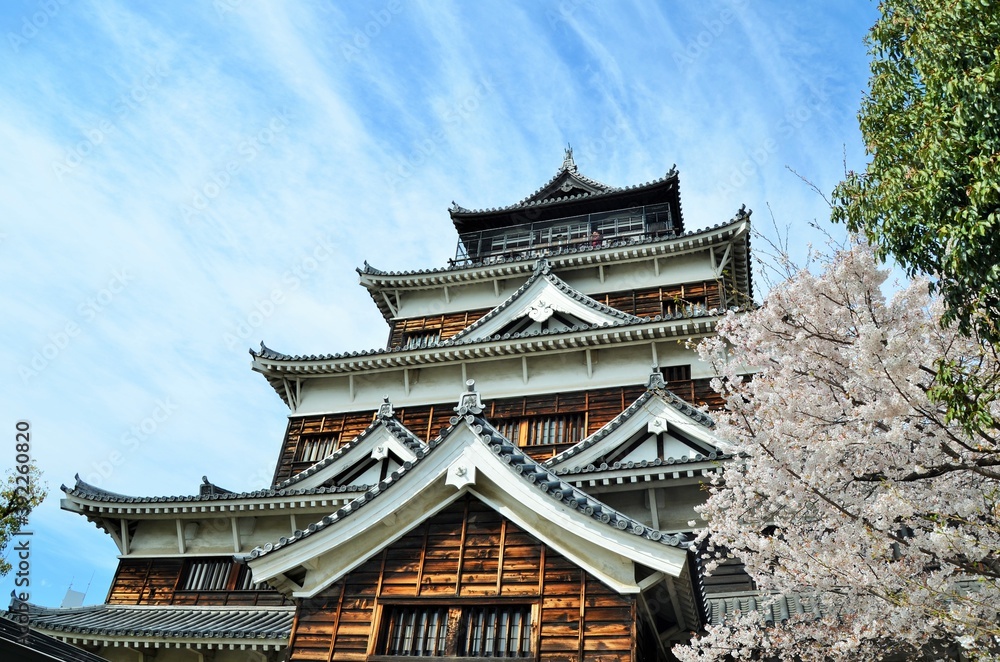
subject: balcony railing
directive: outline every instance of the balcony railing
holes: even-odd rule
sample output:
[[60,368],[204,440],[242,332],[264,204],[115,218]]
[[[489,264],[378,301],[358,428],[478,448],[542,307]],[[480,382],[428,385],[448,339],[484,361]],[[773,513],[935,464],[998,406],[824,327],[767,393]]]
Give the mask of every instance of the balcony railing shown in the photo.
[[539,257],[566,249],[599,248],[651,238],[674,236],[676,231],[669,206],[661,204],[563,218],[460,234],[453,265],[468,266],[503,260]]

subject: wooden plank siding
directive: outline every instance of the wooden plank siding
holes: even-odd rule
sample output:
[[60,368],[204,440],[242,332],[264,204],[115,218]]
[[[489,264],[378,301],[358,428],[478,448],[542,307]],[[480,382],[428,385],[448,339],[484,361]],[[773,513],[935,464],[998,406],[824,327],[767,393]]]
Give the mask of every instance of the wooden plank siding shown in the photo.
[[[595,300],[626,313],[641,317],[670,316],[690,316],[699,312],[723,307],[723,290],[720,281],[699,281],[670,286],[613,292],[591,295]],[[445,340],[455,335],[488,313],[492,309],[481,309],[469,311],[423,317],[392,320],[387,348],[399,348],[405,346],[410,339],[425,333],[438,332],[437,340]]]
[[447,607],[453,610],[487,604],[531,607],[532,613],[532,654],[528,659],[550,662],[577,660],[629,662],[634,659],[637,632],[635,598],[619,595],[528,533],[470,495],[465,497],[413,530],[315,597],[300,604],[289,646],[289,661],[395,659],[385,656],[386,625],[384,615],[394,606]]
[[[645,392],[645,386],[631,386],[491,400],[485,403],[485,417],[497,427],[506,430],[505,422],[523,421],[528,423],[546,418],[583,414],[583,426],[570,441],[554,443],[538,443],[522,446],[533,458],[543,460],[553,456],[601,428]],[[375,419],[376,410],[368,410],[341,414],[292,418],[289,422],[273,480],[275,486],[321,459],[303,460],[303,451],[312,440],[333,436],[336,440],[329,448],[331,452],[353,440]],[[402,407],[395,410],[396,419],[425,441],[435,438],[449,423],[450,417],[454,415],[454,401],[426,406]],[[710,408],[720,408],[723,404],[722,398],[711,389],[710,378],[667,380],[668,387],[684,400],[697,406],[706,405]]]
[[476,321],[490,311],[490,309],[482,309],[458,313],[444,314],[433,316],[395,320],[391,324],[388,346],[392,348],[402,347],[406,344],[411,334],[416,334],[435,331],[439,332],[438,340],[445,340],[455,335]]
[[273,606],[291,604],[282,594],[272,589],[248,591],[186,591],[180,590],[185,564],[185,559],[126,559],[120,561],[106,600],[106,604],[135,605],[250,605]]

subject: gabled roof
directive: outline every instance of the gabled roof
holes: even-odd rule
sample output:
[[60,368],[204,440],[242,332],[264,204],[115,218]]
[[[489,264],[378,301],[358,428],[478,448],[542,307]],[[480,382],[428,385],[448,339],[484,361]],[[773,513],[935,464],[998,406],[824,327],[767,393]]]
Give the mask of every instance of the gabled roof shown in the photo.
[[716,626],[741,615],[757,612],[766,624],[784,623],[793,617],[810,617],[817,620],[823,616],[824,609],[816,597],[808,594],[797,594],[781,595],[752,592],[744,592],[731,595],[713,595],[708,597],[706,606],[709,613],[709,624]]
[[282,508],[320,503],[340,503],[351,497],[355,493],[363,491],[369,486],[353,486],[302,488],[266,489],[244,492],[225,492],[210,494],[162,496],[127,496],[107,491],[84,482],[77,474],[73,488],[62,485],[61,489],[67,496],[62,502],[62,508],[89,516],[101,516],[115,514],[126,514],[132,519],[145,513],[155,514],[197,512],[207,508],[217,511],[254,509],[255,504],[264,509],[263,501],[270,507],[278,504]]
[[[707,414],[692,406],[668,390],[661,373],[655,367],[647,384],[647,391],[607,424],[569,449],[546,461],[546,466],[561,475],[623,469],[648,468],[652,471],[666,465],[708,462],[728,457],[724,451],[725,442],[713,433],[714,422]],[[663,458],[657,455],[661,446]]]
[[585,195],[620,190],[589,178],[580,173],[573,157],[572,147],[568,146],[565,152],[563,163],[555,175],[532,194],[523,199],[517,204],[521,206],[531,203],[543,202],[550,199],[564,198],[573,195]]
[[[469,381],[470,391],[464,394],[451,425],[429,447],[348,505],[293,535],[254,549],[248,557],[256,581],[268,581],[271,585],[299,597],[312,596],[467,492],[472,494],[621,593],[637,591],[634,568],[621,566],[624,559],[678,578],[686,566],[690,542],[685,536],[662,533],[604,504],[566,482],[522,452],[482,417],[482,402]],[[285,573],[304,567],[311,568],[300,583],[291,581]]]
[[550,319],[555,312],[563,313],[569,317],[570,321],[584,328],[619,324],[623,322],[638,323],[642,321],[640,317],[628,314],[601,303],[571,287],[552,272],[550,263],[545,258],[537,260],[533,275],[505,301],[465,329],[439,344],[445,346],[463,341],[486,340],[502,332],[510,323],[525,317],[541,322]]
[[[39,632],[35,629],[22,626],[19,614],[12,611],[0,613],[0,655],[6,660],[15,660],[22,662],[109,662],[106,658],[89,652],[56,638]],[[15,601],[12,605],[12,609],[28,604]]]
[[286,647],[296,607],[229,606],[103,605],[69,608],[49,608],[17,602],[18,607],[28,614],[32,628],[58,638],[102,644],[127,640],[130,644],[155,643],[159,645],[185,647],[191,644],[200,644],[208,647],[280,649]]
[[533,220],[607,211],[651,204],[669,203],[673,210],[677,231],[684,231],[679,194],[679,177],[675,166],[659,179],[642,184],[624,187],[612,187],[585,176],[579,172],[569,148],[559,169],[552,178],[533,193],[515,204],[497,208],[483,209],[468,209],[452,202],[449,212],[458,233],[512,225],[528,211],[533,212]]
[[[330,455],[276,486],[280,490],[295,486],[300,489],[309,488],[318,488],[328,481],[334,479],[367,459],[377,463],[390,461],[390,454],[396,456],[399,461],[392,463],[397,467],[403,462],[415,460],[418,452],[427,451],[427,445],[395,418],[393,407],[386,396],[373,422],[351,442],[342,446]],[[352,481],[352,485],[360,489],[369,489],[371,485]]]

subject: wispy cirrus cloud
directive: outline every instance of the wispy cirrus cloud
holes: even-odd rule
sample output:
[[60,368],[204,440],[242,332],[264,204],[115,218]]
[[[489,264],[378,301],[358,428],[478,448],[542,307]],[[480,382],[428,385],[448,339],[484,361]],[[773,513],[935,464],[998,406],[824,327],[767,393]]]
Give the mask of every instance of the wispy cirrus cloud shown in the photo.
[[[869,2],[791,8],[783,3],[614,4],[590,1],[342,4],[324,0],[293,4],[238,0],[192,5],[17,1],[1,6],[0,177],[5,208],[0,218],[0,285],[8,321],[0,330],[0,359],[13,370],[4,397],[13,418],[32,418],[37,458],[52,486],[88,475],[113,491],[135,494],[191,493],[204,475],[231,489],[255,489],[273,467],[287,412],[267,385],[249,371],[246,349],[263,339],[280,350],[303,353],[362,349],[381,344],[388,331],[353,271],[365,259],[388,270],[436,267],[453,255],[455,237],[445,210],[452,199],[472,208],[506,205],[530,193],[556,171],[566,143],[573,143],[581,170],[609,184],[626,185],[657,178],[677,162],[687,224],[692,228],[722,222],[744,202],[762,214],[769,202],[784,222],[824,216],[822,202],[784,168],[791,164],[826,190],[838,179],[844,143],[852,160],[861,160],[854,115],[867,74],[862,36],[875,15]],[[32,519],[39,547],[35,571],[45,584],[32,599],[56,605],[68,583],[98,572],[91,598],[100,599],[114,565],[110,541],[79,518],[59,510],[57,489]],[[38,354],[46,363],[27,381],[17,373]],[[137,442],[133,430],[149,419],[157,424]],[[35,14],[53,3],[57,10],[36,27]],[[161,403],[170,403],[170,416],[155,421]],[[794,225],[799,243],[812,237]]]

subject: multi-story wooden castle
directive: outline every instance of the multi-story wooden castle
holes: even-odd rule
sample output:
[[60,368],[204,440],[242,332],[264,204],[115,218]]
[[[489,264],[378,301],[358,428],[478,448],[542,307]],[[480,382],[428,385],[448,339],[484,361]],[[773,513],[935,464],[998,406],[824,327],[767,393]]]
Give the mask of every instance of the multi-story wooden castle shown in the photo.
[[675,169],[651,183],[616,189],[581,175],[569,149],[555,177],[518,204],[491,210],[449,209],[459,237],[455,258],[443,268],[411,272],[383,271],[367,264],[357,273],[390,327],[387,347],[354,353],[294,356],[266,348],[252,352],[253,369],[262,374],[291,411],[271,484],[253,492],[232,493],[205,480],[197,495],[127,498],[80,482],[65,489],[63,507],[96,522],[118,545],[121,560],[104,605],[64,609],[27,606],[33,628],[114,660],[394,660],[411,657],[559,660],[670,660],[670,647],[731,610],[756,608],[749,580],[734,565],[705,578],[694,541],[702,486],[725,459],[702,405],[720,405],[708,382],[713,376],[688,344],[712,333],[721,311],[750,303],[749,212],[704,230],[685,228]]

